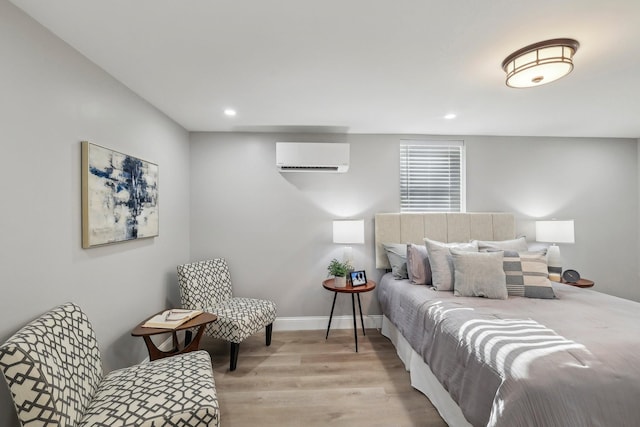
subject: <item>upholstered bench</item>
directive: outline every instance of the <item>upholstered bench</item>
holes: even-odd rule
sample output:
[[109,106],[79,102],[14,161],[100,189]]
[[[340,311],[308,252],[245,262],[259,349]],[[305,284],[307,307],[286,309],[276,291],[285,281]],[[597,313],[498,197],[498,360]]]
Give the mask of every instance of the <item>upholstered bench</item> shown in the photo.
[[141,364],[104,374],[95,334],[87,317],[76,304],[68,303],[52,310],[21,329],[0,347],[0,368],[10,389],[21,425],[56,426],[219,426],[219,410],[210,358],[207,352],[199,351]]

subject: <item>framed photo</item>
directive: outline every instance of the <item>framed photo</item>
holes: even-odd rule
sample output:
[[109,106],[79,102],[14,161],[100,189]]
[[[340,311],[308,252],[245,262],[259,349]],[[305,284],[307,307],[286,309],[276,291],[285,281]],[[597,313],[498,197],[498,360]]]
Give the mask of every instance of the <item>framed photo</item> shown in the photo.
[[157,236],[159,231],[158,178],[158,165],[97,145],[82,141],[82,247],[87,248],[124,241]]
[[366,271],[363,270],[359,271],[354,271],[350,272],[350,279],[353,287],[362,286],[366,285],[367,281],[365,272]]

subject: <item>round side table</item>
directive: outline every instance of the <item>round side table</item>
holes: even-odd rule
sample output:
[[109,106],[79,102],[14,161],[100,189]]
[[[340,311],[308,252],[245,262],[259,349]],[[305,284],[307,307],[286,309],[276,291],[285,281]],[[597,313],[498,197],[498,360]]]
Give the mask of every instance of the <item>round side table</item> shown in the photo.
[[594,286],[594,282],[591,280],[582,278],[575,282],[567,282],[563,280],[560,282],[562,283],[573,286],[583,288],[589,288]]
[[353,296],[357,296],[359,312],[360,312],[361,326],[363,331],[363,335],[366,335],[361,307],[360,294],[371,291],[376,288],[376,283],[368,279],[366,284],[354,287],[349,283],[344,287],[336,287],[333,279],[328,279],[323,281],[322,286],[328,290],[334,292],[334,296],[325,339],[328,339],[332,318],[338,293],[344,293],[351,294],[354,330],[355,350],[358,353],[357,326],[356,320],[355,297]]

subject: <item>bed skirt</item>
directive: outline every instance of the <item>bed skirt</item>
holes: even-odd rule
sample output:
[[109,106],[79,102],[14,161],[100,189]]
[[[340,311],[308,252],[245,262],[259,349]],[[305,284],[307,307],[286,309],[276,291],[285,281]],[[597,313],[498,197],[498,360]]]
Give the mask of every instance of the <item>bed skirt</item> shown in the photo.
[[382,328],[381,332],[385,337],[389,338],[395,347],[398,355],[404,364],[406,369],[410,373],[411,385],[426,396],[438,411],[447,424],[451,427],[471,427],[471,425],[464,416],[460,408],[436,378],[427,364],[423,361],[421,357],[410,345],[404,337],[387,317],[383,316]]

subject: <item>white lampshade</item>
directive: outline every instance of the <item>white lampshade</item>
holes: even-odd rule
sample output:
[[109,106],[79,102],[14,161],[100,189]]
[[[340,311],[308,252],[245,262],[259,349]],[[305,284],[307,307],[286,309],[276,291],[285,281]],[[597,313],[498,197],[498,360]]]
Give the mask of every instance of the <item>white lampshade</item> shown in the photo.
[[343,244],[364,244],[364,220],[333,220],[333,242]]
[[574,228],[574,220],[566,220],[560,221],[553,220],[549,221],[536,221],[536,239],[538,242],[561,243],[575,243]]

